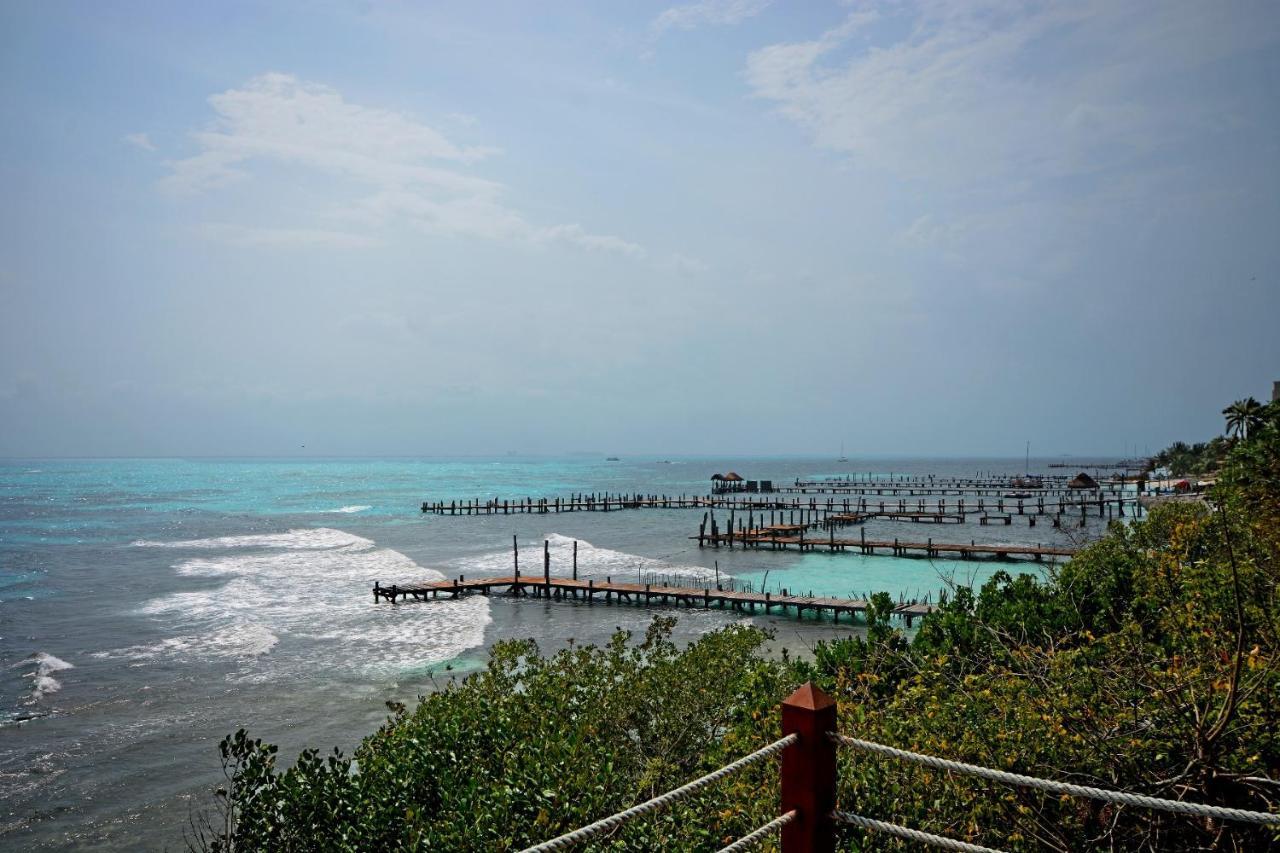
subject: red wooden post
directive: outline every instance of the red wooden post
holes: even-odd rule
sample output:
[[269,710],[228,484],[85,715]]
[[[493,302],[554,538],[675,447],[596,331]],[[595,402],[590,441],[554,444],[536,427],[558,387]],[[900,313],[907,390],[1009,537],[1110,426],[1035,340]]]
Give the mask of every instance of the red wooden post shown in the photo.
[[796,810],[798,818],[782,828],[782,853],[829,853],[835,849],[835,829],[831,814],[835,806],[837,769],[835,744],[827,735],[836,731],[837,717],[836,702],[809,681],[782,702],[781,723],[783,736],[794,733],[800,738],[797,743],[783,751],[781,765],[781,814]]

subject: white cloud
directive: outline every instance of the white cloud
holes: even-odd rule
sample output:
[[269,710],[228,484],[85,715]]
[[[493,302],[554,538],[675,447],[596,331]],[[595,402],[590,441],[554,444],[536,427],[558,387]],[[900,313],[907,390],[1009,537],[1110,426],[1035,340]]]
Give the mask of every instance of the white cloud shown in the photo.
[[552,243],[564,243],[595,251],[614,252],[640,259],[646,257],[646,252],[641,246],[614,236],[589,234],[578,224],[568,224],[539,229],[533,237],[537,242]]
[[[750,54],[745,75],[756,96],[775,102],[782,113],[809,131],[816,145],[848,155],[857,166],[889,171],[899,177],[956,186],[994,177],[1037,180],[1089,173],[1123,164],[1157,150],[1173,136],[1210,127],[1230,108],[1169,96],[1168,79],[1275,37],[1276,17],[1261,27],[1198,1],[1162,3],[1158,9],[1102,0],[1026,4],[1002,0],[903,3],[878,12],[859,10],[814,40],[771,45]],[[888,22],[871,42],[867,28],[882,17]]]
[[744,75],[755,96],[771,103],[806,133],[816,147],[837,153],[867,189],[855,203],[883,211],[902,246],[914,249],[913,260],[936,260],[967,270],[987,270],[1012,282],[1065,277],[1056,273],[1087,262],[1083,247],[1175,198],[1188,199],[1214,186],[1222,152],[1270,132],[1245,86],[1224,89],[1213,82],[1232,59],[1280,42],[1280,16],[1267,13],[1267,5],[1242,6],[1231,14],[1197,0],[1170,0],[1157,7],[1100,0],[1024,3],[1013,0],[910,0],[856,11],[811,39],[773,44],[749,54]]
[[153,152],[158,149],[149,138],[148,134],[143,132],[127,134],[121,138],[123,141],[143,150]]
[[966,224],[954,221],[941,222],[932,214],[925,214],[914,220],[899,236],[907,246],[915,248],[932,248],[949,246],[963,237],[966,229]]
[[[527,222],[522,215],[504,204],[502,184],[465,172],[464,168],[496,153],[493,147],[458,145],[433,128],[403,113],[350,103],[335,89],[273,72],[250,80],[245,86],[210,97],[215,116],[210,126],[193,135],[200,149],[194,156],[174,162],[164,184],[177,194],[202,194],[275,169],[299,171],[323,179],[315,183],[325,191],[342,190],[347,196],[337,200],[330,216],[372,228],[403,224],[426,232],[543,245],[555,242],[636,257],[644,256],[641,247],[619,237],[589,233],[576,224],[541,226]],[[237,232],[219,224],[212,229],[217,238],[245,245],[327,245],[351,248],[366,246],[374,238],[310,228],[247,228]]]
[[707,25],[732,25],[759,14],[770,5],[771,0],[701,0],[701,2],[667,8],[652,21],[652,29],[659,33],[671,30],[688,30]]
[[679,253],[672,253],[660,261],[659,265],[664,271],[684,275],[698,275],[711,271],[711,266],[702,260]]
[[239,247],[311,248],[318,247],[345,249],[373,248],[384,244],[379,238],[345,232],[320,229],[294,228],[264,228],[221,223],[211,223],[199,227],[198,232],[207,239]]
[[483,187],[487,184],[432,165],[439,160],[470,164],[485,157],[492,149],[456,145],[432,128],[396,112],[348,103],[336,90],[279,73],[268,73],[252,79],[244,88],[229,90],[208,99],[218,117],[210,128],[193,134],[203,151],[195,156],[175,163],[167,182],[175,189],[197,191],[223,184],[243,174],[243,165],[257,160],[293,163],[332,173],[381,182],[412,182],[452,189]]

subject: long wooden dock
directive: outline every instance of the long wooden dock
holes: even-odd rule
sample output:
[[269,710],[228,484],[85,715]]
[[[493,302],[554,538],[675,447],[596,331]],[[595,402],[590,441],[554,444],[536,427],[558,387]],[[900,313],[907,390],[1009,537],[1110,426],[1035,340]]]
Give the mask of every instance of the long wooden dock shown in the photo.
[[873,499],[865,495],[841,498],[754,498],[740,494],[733,496],[679,496],[632,494],[591,494],[552,498],[482,499],[423,501],[421,513],[445,516],[482,516],[524,514],[556,514],[576,512],[609,512],[629,510],[719,509],[753,513],[800,513],[806,523],[817,523],[821,518],[833,515],[873,517],[921,523],[963,523],[969,516],[1010,515],[1062,515],[1078,512],[1082,516],[1093,509],[1097,516],[1125,516],[1127,509],[1137,506],[1137,495],[1111,497],[1095,496],[1060,497],[1057,501],[1046,501],[1044,497],[1016,498],[974,496],[923,498],[896,497]]
[[[813,596],[791,595],[784,589],[779,595],[708,587],[699,588],[639,583],[616,583],[610,578],[603,582],[558,577],[515,574],[511,576],[445,580],[413,586],[382,586],[376,582],[373,591],[375,602],[385,600],[394,604],[401,600],[426,601],[444,596],[455,598],[469,594],[489,595],[501,589],[512,595],[551,599],[568,599],[584,601],[589,604],[599,601],[637,604],[729,609],[754,613],[758,608],[767,614],[774,610],[802,619],[806,610],[818,615],[830,614],[835,622],[843,614],[850,616],[865,612],[870,604],[865,600]],[[934,605],[918,602],[899,604],[892,612],[910,625],[913,620],[932,612]]]
[[1008,485],[977,486],[973,487],[890,484],[874,485],[855,485],[833,484],[827,485],[809,484],[775,486],[773,492],[796,494],[845,494],[919,497],[942,496],[979,495],[991,497],[1014,491],[1027,491],[1040,496],[1078,496],[1102,493],[1109,495],[1129,494],[1126,490],[1119,487],[1082,490],[1051,487],[1030,487],[1024,488]]
[[1037,496],[1074,497],[1109,495],[1115,496],[1127,494],[1127,482],[1117,479],[1107,479],[1089,488],[1071,488],[1066,477],[1040,477],[1037,485],[1019,484],[1017,475],[992,478],[944,478],[925,476],[918,477],[868,478],[797,479],[789,484],[775,484],[772,490],[776,492],[810,494],[850,494],[900,497],[967,495],[994,497],[1012,491],[1030,491]]
[[735,547],[778,550],[825,551],[833,553],[856,552],[867,555],[885,552],[894,556],[927,558],[956,557],[966,560],[981,559],[1008,560],[1018,558],[1040,561],[1046,558],[1072,557],[1077,549],[1041,545],[990,544],[934,542],[932,538],[922,541],[866,539],[864,529],[859,539],[836,538],[833,531],[830,536],[806,537],[802,526],[776,525],[771,527],[725,532],[714,529],[710,532],[700,528],[699,534],[689,538],[697,541],[700,547]]

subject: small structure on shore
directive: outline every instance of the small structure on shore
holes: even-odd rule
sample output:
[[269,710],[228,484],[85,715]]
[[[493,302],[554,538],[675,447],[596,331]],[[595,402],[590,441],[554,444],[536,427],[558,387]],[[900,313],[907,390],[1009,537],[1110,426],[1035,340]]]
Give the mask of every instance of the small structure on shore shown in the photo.
[[1069,482],[1068,489],[1098,489],[1099,485],[1097,481],[1085,472],[1079,472],[1076,477]]

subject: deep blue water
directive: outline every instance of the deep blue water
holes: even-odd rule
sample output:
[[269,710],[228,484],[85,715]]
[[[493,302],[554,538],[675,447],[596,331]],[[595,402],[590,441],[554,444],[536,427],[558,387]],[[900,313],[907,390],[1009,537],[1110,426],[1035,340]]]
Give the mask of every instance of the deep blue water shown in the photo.
[[[350,749],[385,717],[387,699],[410,701],[448,676],[481,665],[489,645],[501,638],[531,636],[550,649],[572,639],[601,642],[617,627],[642,630],[652,614],[643,608],[484,598],[395,606],[373,604],[371,584],[509,571],[513,534],[534,566],[544,539],[553,542],[553,566],[565,566],[576,538],[582,577],[667,575],[706,580],[716,572],[759,584],[844,596],[885,589],[895,596],[935,595],[947,579],[980,582],[1002,565],[893,558],[699,549],[691,542],[702,513],[688,510],[448,518],[421,515],[422,500],[563,495],[584,491],[706,494],[710,474],[730,470],[776,482],[857,472],[958,475],[1022,470],[1022,460],[874,459],[845,462],[811,459],[628,459],[612,463],[595,459],[0,460],[0,849],[178,849],[189,814],[206,805],[219,776],[216,742],[241,725],[293,755],[304,745]],[[919,527],[880,521],[867,526],[868,537],[1051,542],[1063,537],[1045,525]],[[777,630],[776,645],[797,650],[858,627],[774,616],[749,620]],[[743,616],[720,612],[679,612],[679,630],[686,639]]]

